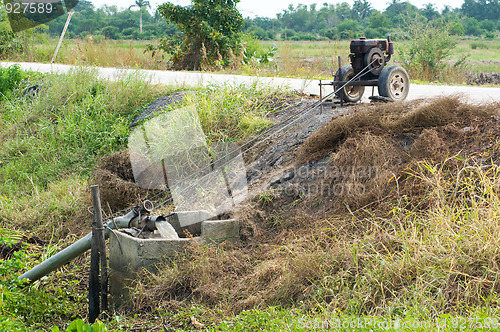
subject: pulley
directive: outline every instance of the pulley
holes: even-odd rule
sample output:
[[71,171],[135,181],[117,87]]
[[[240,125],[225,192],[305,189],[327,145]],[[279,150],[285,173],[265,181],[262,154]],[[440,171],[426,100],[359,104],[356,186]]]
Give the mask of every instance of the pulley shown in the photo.
[[376,47],[375,47],[371,49],[370,49],[368,53],[366,53],[364,61],[365,65],[369,68],[370,72],[375,75],[379,75],[382,71],[385,65],[385,58],[380,48]]

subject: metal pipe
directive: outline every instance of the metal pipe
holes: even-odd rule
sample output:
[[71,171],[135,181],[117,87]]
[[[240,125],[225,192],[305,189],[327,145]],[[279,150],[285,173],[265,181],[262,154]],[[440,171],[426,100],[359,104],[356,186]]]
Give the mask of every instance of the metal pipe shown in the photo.
[[[65,264],[71,261],[91,248],[92,233],[89,233],[84,237],[55,255],[49,258],[29,271],[20,276],[19,279],[28,279],[30,283],[36,281]],[[105,227],[105,238],[108,238],[112,229],[131,228],[134,222],[140,214],[137,209],[134,209],[124,216],[118,217],[107,223],[107,227]]]

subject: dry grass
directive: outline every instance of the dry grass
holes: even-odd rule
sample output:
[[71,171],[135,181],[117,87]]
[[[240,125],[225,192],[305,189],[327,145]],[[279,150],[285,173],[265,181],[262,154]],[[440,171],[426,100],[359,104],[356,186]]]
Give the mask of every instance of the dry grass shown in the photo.
[[[88,37],[82,40],[73,40],[65,41],[62,46],[56,59],[56,63],[84,66],[116,67],[158,70],[159,69],[166,69],[165,60],[168,60],[168,56],[158,55],[153,56],[145,51],[148,41],[122,41]],[[32,45],[29,54],[22,54],[17,56],[14,60],[36,62],[50,62],[52,58],[57,44],[56,40],[47,43]]]
[[[311,313],[338,315],[376,315],[394,318],[408,314],[424,319],[432,319],[442,314],[469,316],[476,312],[490,311],[498,307],[497,293],[500,292],[498,242],[500,236],[500,167],[497,167],[500,135],[496,119],[498,105],[473,106],[453,98],[440,98],[429,103],[392,104],[363,107],[353,115],[334,120],[311,137],[303,146],[309,153],[300,152],[317,158],[330,155],[326,162],[337,165],[361,166],[366,164],[380,168],[376,177],[356,177],[354,172],[343,177],[323,177],[321,181],[359,183],[367,188],[366,193],[355,197],[337,197],[333,203],[325,202],[328,197],[318,197],[302,197],[295,200],[278,192],[258,196],[238,216],[244,220],[245,238],[239,246],[194,246],[174,260],[161,265],[159,275],[148,274],[137,284],[132,309],[147,313],[156,311],[150,304],[153,303],[178,313],[197,305],[206,322],[219,322],[222,318],[253,308],[261,309],[269,306],[298,307]],[[324,203],[316,205],[318,197],[324,198]]]
[[[420,307],[419,314],[430,317],[445,313],[466,315],[478,307],[498,305],[495,294],[500,290],[497,240],[500,235],[498,208],[500,202],[498,198],[499,168],[495,166],[487,169],[464,164],[456,178],[444,164],[416,163],[419,172],[410,174],[427,188],[425,200],[432,201],[434,206],[426,210],[405,208],[404,200],[396,204],[388,217],[336,217],[308,222],[300,231],[284,226],[263,231],[276,234],[265,244],[239,248],[230,246],[210,247],[195,246],[185,255],[161,267],[159,275],[148,275],[137,288],[132,308],[141,312],[155,311],[151,303],[166,308],[176,303],[176,312],[195,303],[210,308],[204,317],[216,320],[239,313],[243,310],[271,306],[296,306],[315,312],[341,312],[347,315],[388,315],[395,310],[402,312]],[[448,199],[450,193],[461,199]],[[483,195],[482,199],[477,199],[478,190]],[[477,181],[481,181],[481,188],[477,188]]]
[[[332,121],[311,136],[299,150],[297,156],[297,164],[302,164],[307,161],[316,160],[335,150],[348,138],[364,130],[376,132],[381,136],[394,137],[407,134],[410,130],[414,134],[419,134],[422,129],[436,127],[474,119],[488,119],[497,114],[498,104],[493,104],[479,107],[461,102],[458,96],[436,98],[428,103],[421,101],[416,103],[410,102],[396,104],[376,105],[362,105],[357,107],[354,115],[340,118]],[[380,134],[385,131],[387,135]]]

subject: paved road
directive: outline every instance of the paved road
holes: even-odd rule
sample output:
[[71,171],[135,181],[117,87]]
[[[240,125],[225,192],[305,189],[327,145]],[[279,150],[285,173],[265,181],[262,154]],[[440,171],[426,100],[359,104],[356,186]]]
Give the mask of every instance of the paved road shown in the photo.
[[[132,70],[128,69],[104,68],[96,67],[99,73],[100,77],[108,79],[114,80],[135,72],[140,72],[148,78],[154,83],[185,85],[189,86],[204,85],[219,83],[237,84],[248,83],[252,84],[256,82],[263,84],[279,87],[286,87],[306,93],[311,94],[319,94],[319,90],[318,81],[314,80],[282,78],[244,76],[177,71]],[[408,99],[415,99],[457,94],[473,102],[487,102],[496,101],[500,102],[500,88],[461,86],[419,85],[412,84],[410,88]],[[67,65],[32,63],[19,63],[24,70],[28,70],[37,71],[45,73],[53,72],[58,73],[66,73],[76,66]],[[14,64],[10,62],[0,62],[0,66],[5,67]],[[371,88],[367,87],[364,99],[371,94]],[[332,91],[331,87],[326,87],[324,92],[328,93]]]

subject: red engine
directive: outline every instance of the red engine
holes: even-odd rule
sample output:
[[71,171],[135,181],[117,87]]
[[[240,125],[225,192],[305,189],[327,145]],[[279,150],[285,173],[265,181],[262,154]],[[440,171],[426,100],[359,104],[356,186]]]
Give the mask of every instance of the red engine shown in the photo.
[[366,67],[368,67],[369,71],[368,77],[375,77],[379,76],[385,66],[389,61],[394,51],[394,46],[389,35],[387,39],[366,39],[363,37],[358,40],[351,40],[350,47],[351,54],[349,55],[354,72],[354,74],[358,74],[360,72]]

